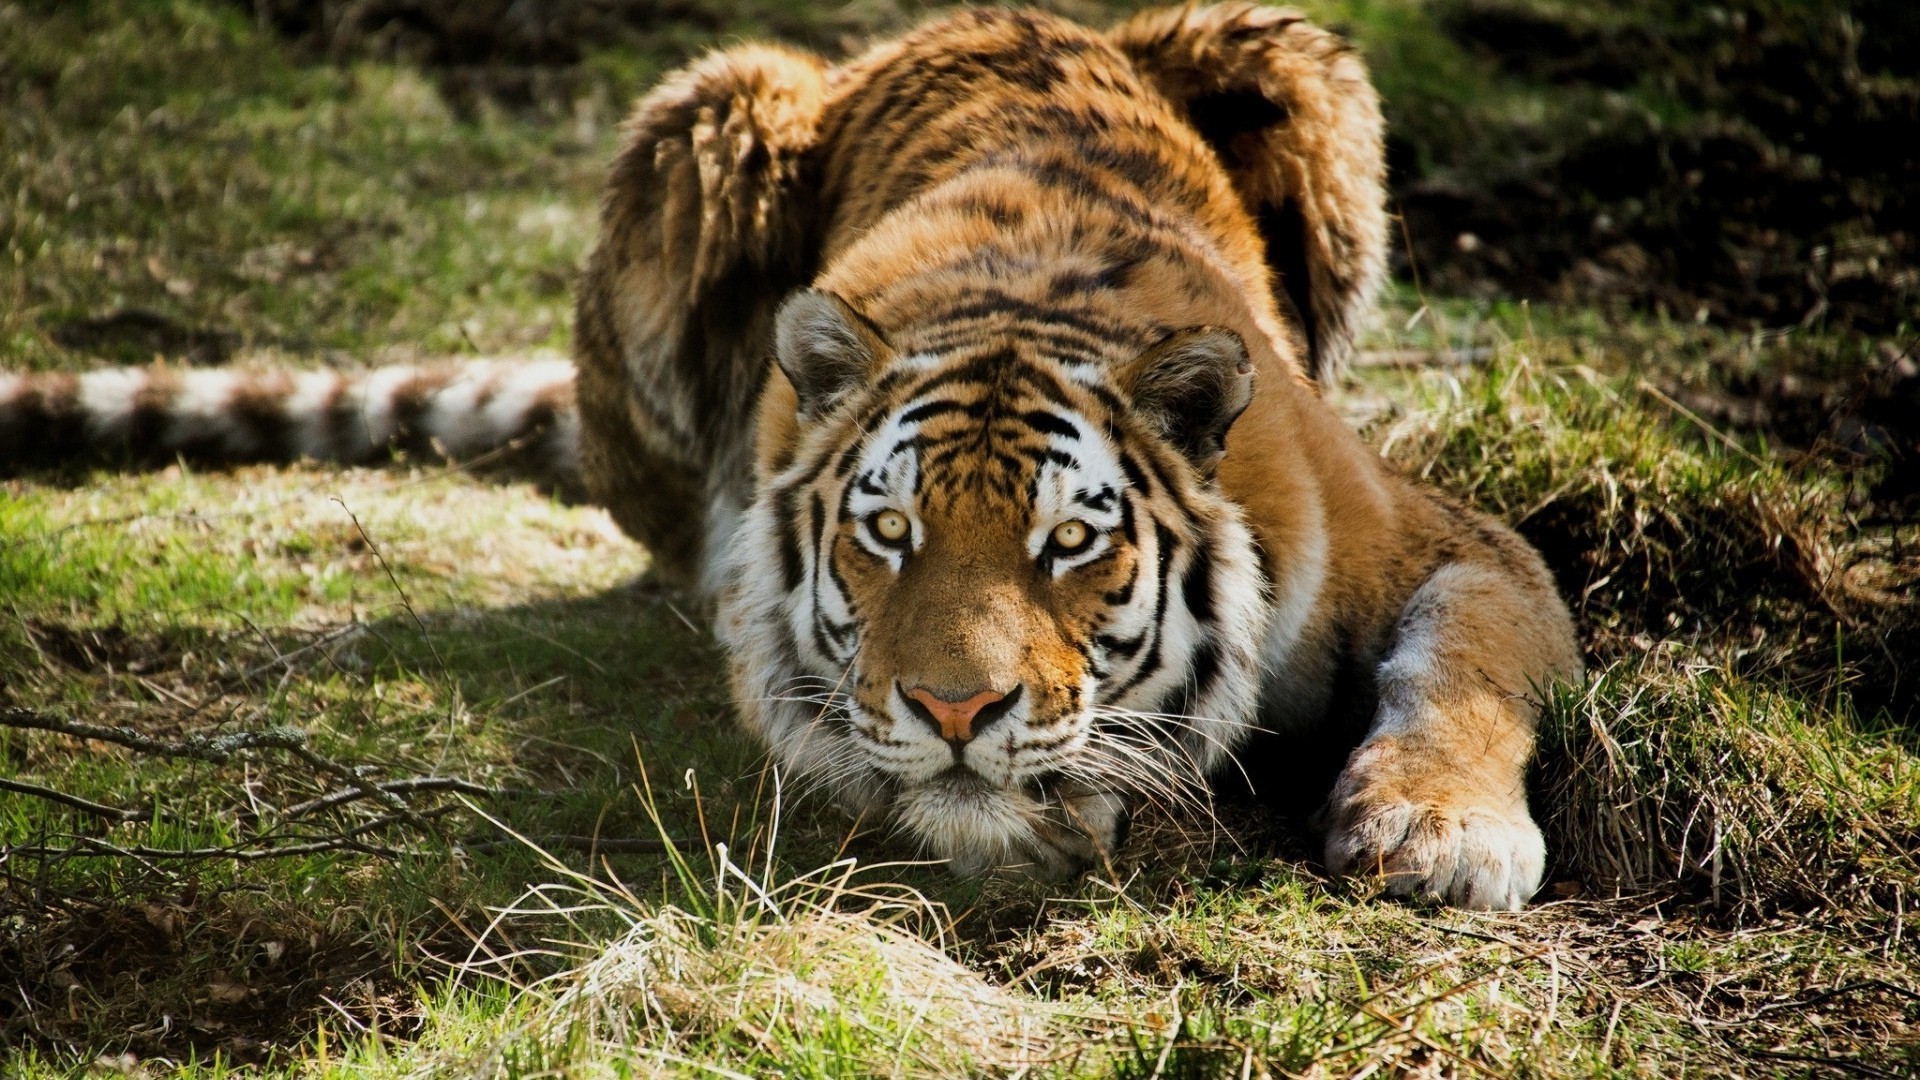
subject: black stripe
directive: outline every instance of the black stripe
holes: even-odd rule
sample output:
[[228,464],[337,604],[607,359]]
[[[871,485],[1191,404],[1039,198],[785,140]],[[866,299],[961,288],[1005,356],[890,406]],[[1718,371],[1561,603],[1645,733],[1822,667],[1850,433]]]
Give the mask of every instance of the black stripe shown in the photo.
[[[1148,632],[1144,630],[1139,636],[1131,639],[1125,639],[1106,634],[1096,634],[1094,638],[1095,643],[1108,653],[1124,659],[1130,659],[1137,654],[1145,642]],[[1131,580],[1127,587],[1130,592],[1132,585]]]
[[1203,542],[1195,550],[1192,561],[1185,574],[1182,585],[1182,593],[1185,605],[1199,623],[1210,624],[1214,617],[1213,578],[1213,558],[1211,549]]
[[[1071,741],[1077,736],[1077,732],[1070,730],[1060,735],[1019,743],[1012,747],[1013,753],[1031,752],[1044,753],[1055,750]],[[1043,730],[1054,725],[1048,724],[1038,726]]]
[[1154,477],[1165,491],[1167,498],[1172,501],[1182,517],[1188,521],[1197,520],[1199,516],[1188,503],[1179,485],[1175,483],[1162,462],[1159,454],[1153,453],[1150,446],[1145,454],[1146,462]]
[[1157,589],[1154,615],[1148,629],[1151,639],[1146,656],[1125,683],[1113,692],[1111,700],[1118,701],[1134,688],[1158,672],[1160,665],[1160,656],[1170,592],[1169,583],[1175,540],[1173,533],[1162,524],[1155,521],[1155,532],[1159,553],[1156,579]]
[[1183,688],[1176,696],[1182,700],[1176,708],[1161,708],[1156,711],[1186,715],[1192,714],[1201,700],[1210,693],[1220,673],[1220,653],[1217,645],[1211,641],[1206,641],[1196,650],[1190,666],[1188,678]]
[[984,399],[970,402],[960,402],[949,399],[941,399],[922,403],[908,410],[900,416],[900,421],[903,425],[918,424],[935,417],[959,413],[976,420],[986,415],[989,405]]
[[[819,527],[822,539],[826,541],[819,557],[826,575],[845,601],[850,613],[857,615],[851,592],[846,581],[838,569],[834,544],[825,537],[824,526]],[[843,642],[853,634],[856,623],[839,623],[827,618],[828,631],[836,642]],[[824,502],[816,496],[814,503],[816,521],[824,517]],[[816,615],[820,612],[816,590]]]
[[1074,571],[1085,570],[1118,559],[1119,549],[1110,545],[1099,554],[1073,567]]
[[802,583],[804,573],[803,555],[793,536],[798,524],[795,517],[797,489],[790,487],[779,491],[775,498],[776,523],[782,569],[782,579],[785,593],[790,594]]
[[929,442],[922,452],[921,460],[925,471],[931,473],[949,467],[962,459],[975,457],[981,454],[1007,472],[1016,475],[1028,472],[1025,462],[1016,453],[989,446],[983,448],[981,444],[987,441],[977,431]]
[[[851,440],[847,448],[840,454],[833,467],[833,474],[838,479],[844,479],[857,462],[866,440],[862,438],[856,438]],[[817,469],[807,477],[808,483],[819,474]]]
[[[1104,335],[1097,337],[1078,331],[1025,321],[1017,321],[1014,328],[1021,342],[1050,360],[1080,366],[1105,363],[1115,348],[1115,339]],[[984,335],[998,335],[1001,331],[985,329],[976,322],[963,322],[918,333],[914,339],[916,345],[930,352],[952,351],[978,343]],[[1122,348],[1131,346],[1123,342]]]
[[1025,446],[1017,449],[1017,453],[1037,465],[1052,463],[1068,469],[1078,470],[1082,465],[1077,458],[1062,451],[1048,447]]
[[1019,414],[1019,418],[1031,427],[1046,434],[1077,441],[1079,440],[1079,431],[1072,423],[1054,414],[1040,410],[1029,410]]
[[1093,340],[1110,345],[1133,340],[1138,332],[1135,328],[1110,325],[1079,312],[1053,305],[1038,304],[999,289],[983,288],[970,291],[964,300],[930,314],[924,321],[930,324],[1002,316],[1056,330],[1066,329],[1077,331]]
[[[845,632],[842,628],[836,627],[824,613],[820,595],[820,569],[817,564],[812,584],[813,616],[811,627],[816,646],[824,657],[834,660],[841,658],[837,644]],[[815,493],[810,505],[811,542],[817,563],[826,561],[830,554],[823,546],[825,530],[825,507],[820,497]]]
[[1090,385],[1085,387],[1086,392],[1096,400],[1112,416],[1116,417],[1127,414],[1130,410],[1130,406],[1111,390],[1106,387],[1098,385]]
[[1073,402],[1058,382],[1050,375],[1008,349],[1000,349],[969,358],[957,366],[936,373],[914,388],[912,396],[918,397],[955,384],[969,384],[1004,393],[1014,386],[1022,387],[1058,406],[1073,408]]
[[1112,508],[1118,495],[1111,486],[1103,486],[1096,491],[1090,491],[1084,488],[1077,489],[1072,496],[1074,500],[1091,510],[1104,513]]

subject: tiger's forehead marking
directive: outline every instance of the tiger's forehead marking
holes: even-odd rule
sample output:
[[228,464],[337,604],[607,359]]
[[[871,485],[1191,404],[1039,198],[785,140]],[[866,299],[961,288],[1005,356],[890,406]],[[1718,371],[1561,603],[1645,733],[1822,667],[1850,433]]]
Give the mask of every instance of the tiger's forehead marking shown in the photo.
[[1060,506],[1082,489],[1097,501],[1112,499],[1126,480],[1114,450],[1097,425],[1118,403],[1104,385],[1099,392],[1068,376],[1073,365],[1037,359],[1004,349],[969,356],[938,358],[916,353],[892,365],[878,386],[910,372],[879,407],[867,435],[843,461],[840,471],[852,498],[855,492],[944,505],[963,493],[986,494],[1032,508],[1041,502]]
[[901,346],[921,354],[943,355],[951,360],[1011,355],[1052,370],[1059,377],[1085,385],[1105,385],[1110,366],[1165,336],[1171,329],[1140,318],[1123,306],[1114,283],[1125,278],[1119,267],[1103,271],[1069,268],[1010,277],[986,285],[963,274],[935,273],[913,284],[915,289],[935,291],[936,297],[888,297],[913,312],[913,324],[896,330]]

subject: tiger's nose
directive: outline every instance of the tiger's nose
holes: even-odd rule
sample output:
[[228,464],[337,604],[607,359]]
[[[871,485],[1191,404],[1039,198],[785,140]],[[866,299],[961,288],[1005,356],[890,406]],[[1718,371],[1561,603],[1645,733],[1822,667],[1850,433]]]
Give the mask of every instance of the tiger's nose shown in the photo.
[[971,740],[978,732],[1006,714],[1019,699],[1022,688],[1017,685],[1011,693],[1006,694],[990,689],[983,690],[961,700],[951,700],[926,687],[916,687],[902,692],[910,711],[927,722],[948,742],[958,747]]

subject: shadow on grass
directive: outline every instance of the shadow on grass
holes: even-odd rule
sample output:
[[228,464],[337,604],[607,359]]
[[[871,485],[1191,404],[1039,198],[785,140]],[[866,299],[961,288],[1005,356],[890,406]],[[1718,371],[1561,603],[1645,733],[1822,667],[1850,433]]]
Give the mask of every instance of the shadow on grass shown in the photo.
[[[878,822],[852,822],[823,796],[776,772],[762,746],[738,724],[726,678],[723,650],[707,631],[701,610],[683,593],[643,581],[585,597],[542,600],[505,607],[390,616],[367,626],[380,655],[368,655],[375,672],[410,673],[440,682],[469,719],[471,736],[506,750],[514,769],[548,794],[540,800],[507,805],[499,823],[533,840],[556,837],[552,853],[571,864],[584,855],[610,860],[617,871],[663,872],[663,858],[619,850],[667,836],[684,855],[705,860],[715,843],[726,843],[735,862],[762,861],[769,841],[777,844],[779,861],[793,871],[807,871],[850,853],[865,863],[913,859],[912,847],[888,838]],[[595,852],[582,842],[591,836],[616,841]],[[931,867],[914,878],[936,876]]]
[[[307,730],[317,751],[378,781],[448,775],[498,790],[492,799],[420,792],[406,798],[432,829],[393,824],[366,839],[398,856],[339,851],[255,862],[85,857],[0,859],[0,1045],[23,1044],[84,1062],[102,1054],[262,1063],[299,1054],[320,1025],[407,1037],[419,1024],[420,1000],[466,959],[538,946],[540,930],[497,915],[531,886],[556,880],[560,870],[515,836],[531,838],[567,868],[625,882],[636,896],[673,899],[680,890],[667,859],[646,843],[667,835],[696,867],[723,841],[741,865],[762,865],[773,822],[774,782],[761,752],[733,723],[717,648],[679,597],[643,584],[498,608],[404,609],[362,622],[314,629],[0,623],[1,673],[26,676],[0,688],[0,704],[29,701],[68,719],[130,726],[161,739],[287,725]],[[120,845],[187,848],[222,845],[275,826],[287,807],[339,787],[339,781],[276,752],[218,765],[125,755],[102,743],[0,729],[0,759],[11,773],[108,803],[153,804],[153,820],[108,827],[18,795],[0,794],[4,841],[59,846],[93,835]],[[848,826],[835,811],[783,790],[778,865],[811,869],[834,858]],[[304,830],[337,833],[380,813],[364,802],[303,820]],[[531,954],[507,970],[536,977],[549,961]]]

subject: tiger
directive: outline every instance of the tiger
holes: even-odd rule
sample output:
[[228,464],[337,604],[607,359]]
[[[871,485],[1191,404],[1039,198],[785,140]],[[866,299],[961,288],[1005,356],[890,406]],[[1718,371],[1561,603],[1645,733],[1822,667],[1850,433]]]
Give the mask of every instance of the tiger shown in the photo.
[[658,578],[699,597],[725,650],[735,711],[773,762],[864,822],[885,823],[961,876],[1009,869],[1056,880],[1114,861],[1140,808],[1199,806],[1226,772],[1276,786],[1292,747],[1337,748],[1315,791],[1329,872],[1378,879],[1387,894],[1480,909],[1521,908],[1541,886],[1547,851],[1527,804],[1526,775],[1547,693],[1583,673],[1573,619],[1540,555],[1504,523],[1393,472],[1329,403],[1387,272],[1383,114],[1362,60],[1344,41],[1289,9],[1233,3],[1146,11],[1104,31],[1038,12],[983,9],[947,14],[840,63],[780,45],[742,44],[715,51],[666,78],[632,110],[602,196],[599,239],[578,282],[572,370],[525,372],[497,365],[368,374],[106,373],[0,381],[0,426],[17,452],[112,442],[141,454],[336,456],[407,439],[470,454],[501,443],[525,443],[649,550]]

